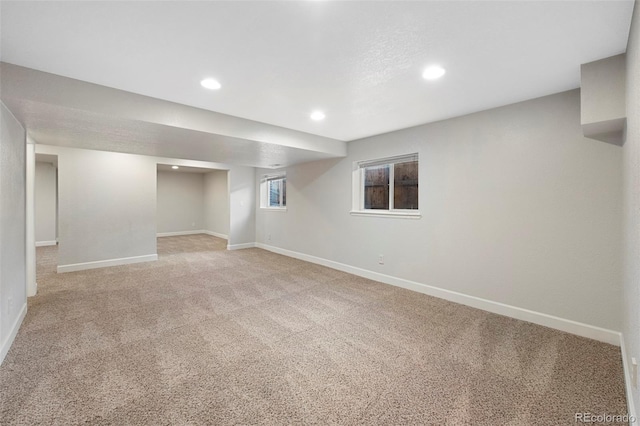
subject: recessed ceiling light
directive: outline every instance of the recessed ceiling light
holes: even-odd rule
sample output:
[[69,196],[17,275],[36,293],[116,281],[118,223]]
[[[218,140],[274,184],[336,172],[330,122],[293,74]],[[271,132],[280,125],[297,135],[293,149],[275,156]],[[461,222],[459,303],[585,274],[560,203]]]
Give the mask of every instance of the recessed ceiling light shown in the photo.
[[273,168],[277,167],[279,167],[282,165],[278,163],[274,163],[276,164],[271,164],[270,167],[275,167]]
[[172,165],[172,169],[177,170],[175,169],[179,169],[179,166],[174,165],[173,167]]
[[201,85],[206,88],[212,90],[217,90],[221,88],[221,84],[216,80],[211,78],[208,78],[201,81]]
[[423,78],[424,78],[428,80],[433,80],[437,79],[441,77],[446,73],[445,69],[439,66],[431,66],[427,68],[426,68],[423,73]]
[[320,121],[324,119],[325,118],[325,114],[321,111],[314,111],[310,116],[311,119],[316,121]]

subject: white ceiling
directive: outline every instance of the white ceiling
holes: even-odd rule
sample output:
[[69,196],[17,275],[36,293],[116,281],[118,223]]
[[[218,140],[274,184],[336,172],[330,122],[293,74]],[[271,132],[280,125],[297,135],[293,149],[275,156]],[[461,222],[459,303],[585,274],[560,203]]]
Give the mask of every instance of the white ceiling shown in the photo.
[[[1,1],[1,60],[15,64],[153,97],[346,141],[451,117],[579,87],[579,64],[625,52],[633,4],[633,0],[614,1],[507,1],[341,2],[337,1],[257,2],[15,2]],[[448,72],[440,81],[426,82],[420,74],[428,64],[442,64]],[[223,89],[213,92],[200,88],[199,81],[205,77],[216,77]],[[322,122],[311,121],[308,116],[313,109],[325,110],[327,118]]]

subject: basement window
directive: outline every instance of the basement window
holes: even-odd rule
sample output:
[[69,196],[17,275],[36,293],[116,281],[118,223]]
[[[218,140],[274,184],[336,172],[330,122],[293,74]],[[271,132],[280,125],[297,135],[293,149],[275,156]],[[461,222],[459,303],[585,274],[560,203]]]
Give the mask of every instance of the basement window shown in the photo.
[[286,210],[286,173],[281,173],[276,175],[265,175],[261,180],[260,188],[261,202],[261,208],[265,209]]
[[418,153],[374,160],[355,162],[353,170],[353,203],[351,215],[389,216],[415,218],[421,217],[418,208]]

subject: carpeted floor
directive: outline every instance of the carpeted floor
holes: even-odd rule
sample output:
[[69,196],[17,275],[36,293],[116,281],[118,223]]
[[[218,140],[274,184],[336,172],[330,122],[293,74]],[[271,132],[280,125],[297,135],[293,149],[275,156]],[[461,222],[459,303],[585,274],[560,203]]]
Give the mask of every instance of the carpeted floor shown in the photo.
[[152,425],[169,424],[335,424],[574,425],[574,412],[623,414],[626,410],[620,352],[616,347],[506,318],[257,249],[225,252],[225,241],[205,235],[160,238],[157,243],[160,261],[56,275],[56,247],[38,248],[38,296],[29,299],[28,314],[4,363],[0,367],[0,424],[78,424]]

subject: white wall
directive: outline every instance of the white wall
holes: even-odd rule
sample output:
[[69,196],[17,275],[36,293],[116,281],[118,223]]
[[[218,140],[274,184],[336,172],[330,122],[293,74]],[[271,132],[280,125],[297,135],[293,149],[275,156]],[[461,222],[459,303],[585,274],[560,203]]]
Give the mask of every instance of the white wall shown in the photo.
[[256,198],[256,185],[255,181],[256,173],[256,169],[248,167],[234,167],[230,169],[229,178],[229,210],[230,220],[229,229],[228,248],[232,249],[237,248],[242,248],[246,246],[252,246],[256,240],[256,217],[255,212],[257,199]]
[[0,363],[4,359],[26,313],[26,221],[25,199],[26,189],[26,136],[23,128],[1,101],[0,103]]
[[[627,91],[626,95],[627,131],[626,141],[622,149],[623,155],[624,218],[623,223],[624,249],[623,324],[622,330],[625,343],[627,361],[634,357],[640,361],[640,218],[640,2],[636,1],[627,51]],[[640,392],[635,387],[632,392],[632,400],[636,408],[640,408]]]
[[581,65],[581,123],[594,123],[621,118],[625,117],[625,95],[626,89],[625,54],[621,54]]
[[36,244],[41,245],[55,243],[57,235],[57,221],[56,217],[57,211],[57,195],[56,168],[52,163],[42,162],[36,162],[35,173],[35,234]]
[[168,233],[203,230],[205,225],[204,214],[205,209],[204,204],[205,193],[204,188],[204,173],[197,173],[158,171],[157,176],[157,233]]
[[145,157],[135,155],[66,148],[60,148],[58,153],[59,247],[58,257],[59,267],[72,268],[72,265],[89,263],[98,266],[95,262],[111,261],[115,259],[147,260],[156,255],[156,164]]
[[213,233],[221,237],[229,236],[229,189],[227,176],[228,172],[223,170],[206,173],[204,176],[205,208],[205,230]]
[[581,65],[581,119],[584,136],[621,146],[624,141],[626,101],[626,54],[620,54]]
[[[621,151],[618,147],[582,137],[580,119],[580,92],[575,90],[483,112],[385,134],[348,143],[348,158],[309,163],[287,168],[287,212],[257,210],[257,242],[383,274],[529,310],[612,330],[620,330],[621,264]],[[421,220],[350,216],[352,165],[354,161],[379,158],[414,152],[420,155],[420,180],[419,199]],[[385,255],[385,265],[377,264],[379,254]],[[256,187],[260,176],[265,170],[256,170]]]

